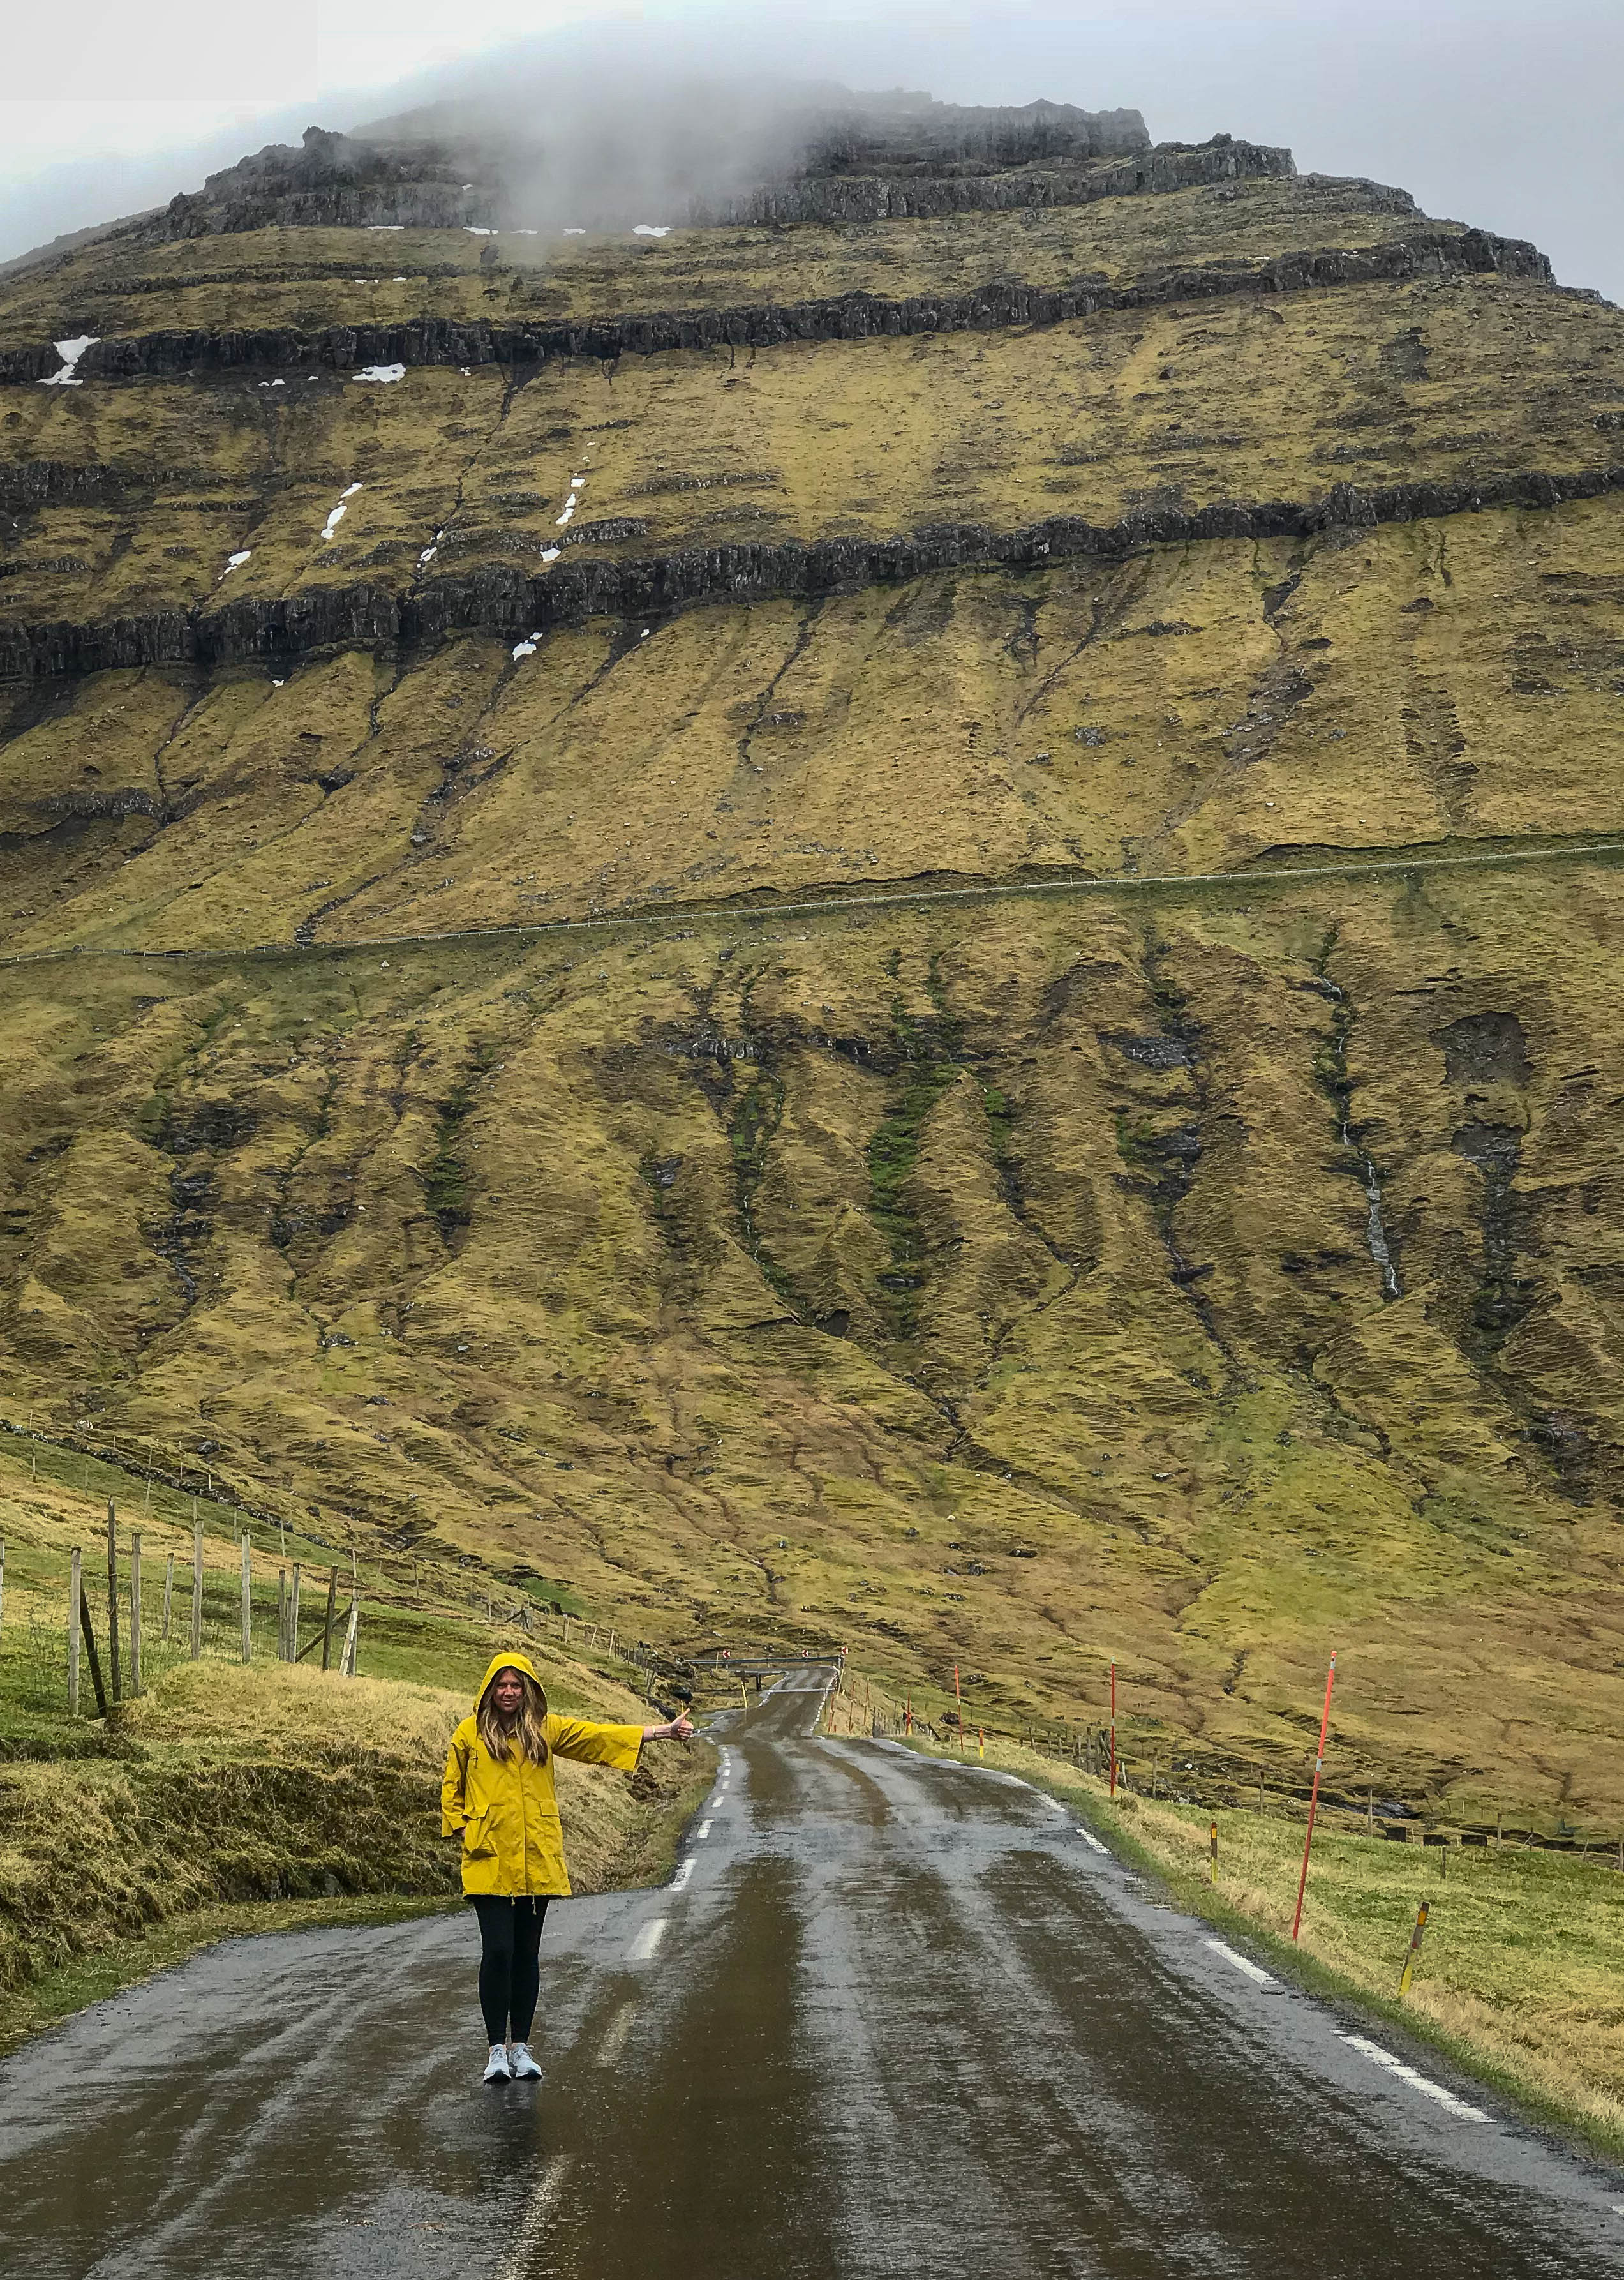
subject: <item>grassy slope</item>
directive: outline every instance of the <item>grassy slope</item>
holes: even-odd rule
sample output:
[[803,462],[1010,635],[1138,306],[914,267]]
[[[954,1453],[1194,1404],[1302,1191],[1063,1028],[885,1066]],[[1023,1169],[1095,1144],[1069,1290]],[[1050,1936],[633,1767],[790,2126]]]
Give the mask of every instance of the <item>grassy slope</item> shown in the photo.
[[[1117,1652],[1138,1705],[1211,1750],[1295,1765],[1324,1646],[1343,1655],[1343,1745],[1380,1784],[1578,1814],[1610,1829],[1623,1810],[1611,1677],[1621,1620],[1607,1507],[1617,1470],[1612,992],[1617,877],[1597,867],[1159,897],[1150,905],[710,926],[681,936],[144,969],[89,964],[4,981],[16,1069],[6,1342],[42,1414],[157,1435],[171,1452],[213,1439],[219,1465],[280,1507],[572,1577],[594,1608],[656,1637],[723,1621],[852,1637],[921,1680],[962,1660],[1004,1711],[1097,1714],[1104,1653]],[[1375,1166],[1404,1296],[1389,1302],[1366,1245],[1366,1174],[1339,1135],[1343,1103]],[[1515,1201],[1457,1138],[1483,1128],[1517,1139]]]

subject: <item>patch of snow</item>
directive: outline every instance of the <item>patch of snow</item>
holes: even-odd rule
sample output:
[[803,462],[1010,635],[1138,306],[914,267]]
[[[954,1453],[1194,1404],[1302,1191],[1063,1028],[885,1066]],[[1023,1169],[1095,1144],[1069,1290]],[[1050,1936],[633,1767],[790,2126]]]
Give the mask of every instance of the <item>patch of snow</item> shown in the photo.
[[571,479],[572,487],[575,489],[584,487],[587,478],[582,475],[573,475]]
[[279,379],[274,381],[263,382],[258,384],[260,389],[283,388],[286,384],[284,381]]
[[508,234],[515,235],[537,235],[541,233],[535,228],[520,227],[510,231]]
[[341,497],[346,500],[358,493],[365,487],[362,481],[357,481],[346,489]]
[[565,227],[561,234],[568,235],[583,235],[588,234],[584,227]]
[[367,229],[376,232],[397,232],[404,229],[404,225],[366,225]]
[[671,226],[658,226],[641,224],[635,226],[632,234],[636,235],[661,239],[671,233]]
[[499,234],[496,229],[480,226],[464,225],[466,234],[491,236]]
[[417,566],[419,570],[427,566],[435,558],[437,548],[432,544],[419,553]]
[[61,369],[52,374],[43,377],[40,385],[81,385],[74,368],[89,347],[96,344],[100,336],[83,335],[55,342],[53,345],[64,362]]
[[406,369],[404,364],[397,362],[388,365],[377,365],[358,370],[354,376],[358,381],[368,381],[384,385],[395,383],[404,378]]
[[543,551],[541,558],[543,565],[549,565],[559,558],[561,551],[557,546]]
[[460,376],[466,377],[471,377],[470,367],[459,367]]
[[330,512],[321,535],[322,543],[329,542],[347,512],[347,501],[365,487],[358,481],[350,486],[342,496],[341,499]]
[[515,645],[512,652],[513,660],[518,661],[535,653],[536,644],[534,641],[525,641]]
[[404,275],[397,275],[394,276],[391,281],[399,282],[404,282],[409,281],[408,278]]
[[271,685],[274,688],[280,688],[285,684],[283,680],[273,678]]
[[221,574],[222,579],[251,558],[251,549],[231,553]]

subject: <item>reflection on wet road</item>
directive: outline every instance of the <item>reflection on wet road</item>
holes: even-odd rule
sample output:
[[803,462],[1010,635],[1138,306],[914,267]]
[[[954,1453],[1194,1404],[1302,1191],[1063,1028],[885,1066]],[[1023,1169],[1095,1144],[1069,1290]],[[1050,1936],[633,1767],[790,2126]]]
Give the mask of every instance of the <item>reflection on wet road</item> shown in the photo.
[[1428,2060],[1408,2076],[1379,2062],[1388,2045],[1278,1983],[1152,1897],[1047,1800],[1006,1777],[921,1760],[889,1745],[811,1738],[820,1676],[785,1683],[725,1731],[722,1769],[668,1887],[557,1907],[543,1946],[542,2085],[481,2089],[473,1925],[461,1915],[383,1930],[237,1941],[74,2021],[0,2068],[0,2269],[36,2280],[396,2275],[399,2280],[928,2280],[1225,2276],[1225,2280],[1527,2279],[1624,2273],[1624,2182],[1550,2147]]

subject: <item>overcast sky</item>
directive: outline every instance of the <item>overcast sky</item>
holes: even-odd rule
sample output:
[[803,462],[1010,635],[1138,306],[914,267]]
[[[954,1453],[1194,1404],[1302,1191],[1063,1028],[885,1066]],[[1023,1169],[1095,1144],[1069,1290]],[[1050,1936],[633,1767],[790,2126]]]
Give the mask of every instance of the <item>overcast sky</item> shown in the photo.
[[267,140],[295,140],[309,123],[343,128],[420,98],[516,42],[577,41],[596,26],[608,73],[620,55],[698,46],[726,64],[774,66],[871,87],[908,85],[957,102],[1020,103],[1042,96],[1092,108],[1139,107],[1155,139],[1199,140],[1220,129],[1293,148],[1300,168],[1368,175],[1409,188],[1428,211],[1534,239],[1551,255],[1563,281],[1624,295],[1624,5],[1608,0],[1243,0],[1223,8],[1197,0],[936,0],[789,8],[764,0],[734,14],[685,0],[282,0],[254,11],[213,0],[82,0],[70,12],[12,3],[6,27],[6,87],[32,92],[0,97],[0,259],[67,231],[160,202]]

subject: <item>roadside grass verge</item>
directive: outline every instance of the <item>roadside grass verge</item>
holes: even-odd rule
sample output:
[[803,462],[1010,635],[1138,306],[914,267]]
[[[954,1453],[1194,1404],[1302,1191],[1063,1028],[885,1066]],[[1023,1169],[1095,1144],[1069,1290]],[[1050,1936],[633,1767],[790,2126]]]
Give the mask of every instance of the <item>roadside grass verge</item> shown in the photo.
[[[1317,1827],[1299,1943],[1289,1938],[1305,1835],[1303,1820],[1124,1795],[1111,1803],[1106,1784],[1020,1745],[989,1738],[985,1758],[1074,1808],[1120,1855],[1155,1875],[1186,1908],[1253,1945],[1280,1974],[1331,1999],[1351,1999],[1502,2092],[1538,2122],[1572,2131],[1612,2160],[1624,2159],[1624,1879],[1605,1858],[1496,1847],[1422,1847],[1393,1843],[1333,1820]],[[1397,1982],[1420,1900],[1429,1903],[1429,1920],[1414,1984],[1400,2003]],[[1209,1883],[1209,1829],[1216,1819],[1219,1837],[1218,1885]],[[921,1754],[958,1761],[958,1748],[914,1738]]]

